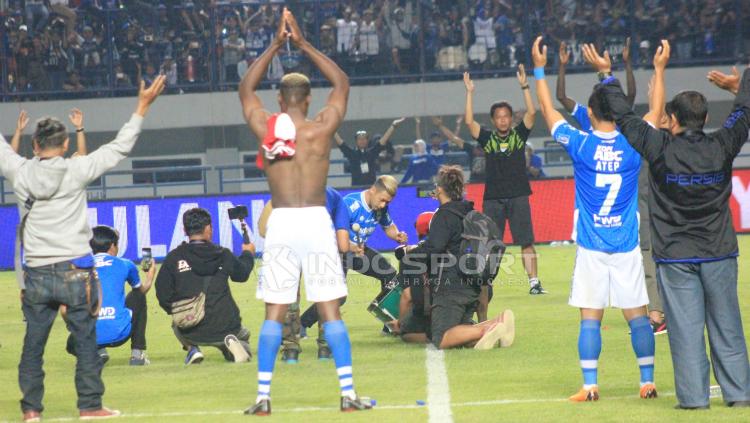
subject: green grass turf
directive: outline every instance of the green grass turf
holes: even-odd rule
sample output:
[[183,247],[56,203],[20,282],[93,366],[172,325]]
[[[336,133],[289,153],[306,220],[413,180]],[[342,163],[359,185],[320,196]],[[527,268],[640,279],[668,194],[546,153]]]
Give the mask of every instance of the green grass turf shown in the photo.
[[[638,400],[638,371],[625,322],[618,310],[608,310],[605,314],[599,382],[602,400],[589,404],[572,404],[563,400],[580,388],[581,380],[577,354],[578,311],[566,305],[575,246],[538,246],[540,275],[549,295],[531,297],[519,259],[509,267],[513,274],[500,276],[490,308],[491,317],[508,307],[515,311],[517,328],[516,342],[511,348],[480,352],[468,349],[445,352],[454,421],[564,421],[590,419],[594,421],[672,421],[688,418],[699,421],[750,421],[750,410],[732,410],[714,398],[710,412],[682,412],[674,410],[674,386],[667,336],[657,336],[656,382],[662,397],[650,401]],[[427,422],[427,407],[416,407],[416,400],[427,400],[424,347],[381,336],[379,324],[365,309],[377,293],[379,284],[354,273],[349,275],[350,297],[343,309],[353,344],[355,385],[359,393],[376,399],[380,409],[365,413],[341,414],[338,410],[338,390],[333,363],[316,361],[315,335],[303,341],[299,365],[277,364],[272,387],[274,415],[271,420],[336,421]],[[109,350],[111,358],[103,372],[106,389],[104,404],[133,417],[119,420],[140,421],[236,421],[248,419],[240,412],[254,400],[256,388],[256,362],[245,364],[225,363],[217,349],[203,348],[207,358],[200,366],[183,366],[184,353],[171,332],[169,317],[158,307],[152,290],[149,295],[148,352],[152,365],[140,368],[128,366],[129,346]],[[0,273],[0,283],[7,289],[0,299],[0,386],[5,391],[0,398],[0,421],[19,420],[17,369],[24,330],[13,273]],[[73,384],[75,359],[63,351],[67,332],[59,317],[52,330],[45,358],[46,383],[45,420],[78,417]],[[232,284],[233,293],[242,311],[243,322],[250,330],[254,350],[261,321],[263,305],[254,298],[256,276],[252,276],[248,284]],[[740,299],[748,297],[750,275],[744,258],[740,262]],[[750,248],[750,237],[739,237],[742,251]],[[747,328],[750,305],[741,300]],[[502,404],[503,400],[522,401]],[[294,408],[315,408],[303,411]]]

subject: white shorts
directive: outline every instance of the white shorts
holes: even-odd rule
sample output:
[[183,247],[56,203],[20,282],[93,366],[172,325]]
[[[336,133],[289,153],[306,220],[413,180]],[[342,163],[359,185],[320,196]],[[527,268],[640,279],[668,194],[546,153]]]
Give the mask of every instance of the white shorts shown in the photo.
[[277,304],[291,304],[296,302],[300,276],[304,276],[306,297],[309,302],[324,302],[347,296],[347,288],[336,241],[335,233],[330,216],[325,207],[307,207],[305,208],[274,208],[269,216],[262,260],[263,264],[260,270],[256,297],[266,303]]
[[640,247],[626,253],[608,253],[590,250],[579,246],[577,250],[570,296],[568,304],[578,308],[601,309],[612,307],[623,309],[637,308],[649,304],[645,281],[644,272]]

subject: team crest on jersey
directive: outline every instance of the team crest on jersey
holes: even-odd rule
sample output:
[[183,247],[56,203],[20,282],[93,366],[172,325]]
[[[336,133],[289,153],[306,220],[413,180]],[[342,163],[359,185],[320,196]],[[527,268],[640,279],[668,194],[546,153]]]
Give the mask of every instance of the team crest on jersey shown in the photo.
[[508,150],[509,146],[509,143],[500,143],[499,146],[500,151],[504,153]]
[[179,260],[178,263],[178,272],[182,273],[183,272],[191,271],[192,270],[189,264],[184,260]]
[[349,207],[352,212],[356,211],[360,206],[358,202],[355,202],[351,204],[350,207]]

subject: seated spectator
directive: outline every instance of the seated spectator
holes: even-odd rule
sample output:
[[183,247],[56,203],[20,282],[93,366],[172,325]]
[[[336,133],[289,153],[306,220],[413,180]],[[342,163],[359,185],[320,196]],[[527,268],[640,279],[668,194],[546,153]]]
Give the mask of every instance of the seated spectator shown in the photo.
[[455,258],[461,256],[460,248],[463,230],[463,217],[473,209],[473,203],[464,200],[464,178],[462,169],[457,166],[442,166],[437,175],[434,194],[440,205],[430,221],[427,240],[417,246],[406,247],[406,255],[412,262],[441,263],[437,268],[429,268],[432,299],[430,322],[431,329],[430,340],[438,348],[442,349],[473,346],[477,349],[489,349],[499,346],[503,347],[510,346],[514,340],[515,330],[513,313],[508,309],[494,319],[475,324],[471,321],[479,300],[482,280],[464,277]]
[[173,331],[187,353],[184,364],[199,364],[204,358],[199,346],[213,346],[220,350],[227,361],[241,362],[248,361],[251,356],[249,344],[249,331],[242,326],[239,310],[231,294],[228,284],[229,277],[235,282],[246,282],[253,268],[255,248],[253,244],[243,244],[241,256],[236,257],[227,249],[211,243],[213,232],[210,214],[204,209],[194,208],[184,213],[183,218],[184,230],[189,239],[167,255],[156,280],[156,295],[160,305],[168,314],[172,314],[172,307],[175,302],[193,298],[201,294],[205,295],[204,316],[196,325],[188,328],[180,328],[173,324]]
[[422,181],[430,181],[436,174],[439,166],[433,157],[426,152],[426,145],[424,141],[419,139],[414,142],[413,152],[412,157],[401,183],[407,183],[412,178],[414,183]]
[[526,155],[527,172],[530,179],[542,179],[546,177],[546,176],[543,170],[543,162],[542,158],[538,155],[534,153],[534,149],[532,143],[527,141],[525,153]]
[[[96,332],[98,353],[104,364],[110,359],[106,349],[120,346],[131,340],[131,357],[129,362],[130,366],[142,366],[150,363],[146,355],[147,293],[153,284],[156,268],[153,260],[143,263],[147,276],[145,281],[141,282],[138,269],[133,262],[117,257],[119,236],[116,230],[107,226],[98,226],[93,229],[93,236],[90,242],[102,291],[102,301],[96,325]],[[66,350],[75,356],[75,340],[71,334],[68,338]],[[127,282],[132,288],[126,297],[124,287]]]

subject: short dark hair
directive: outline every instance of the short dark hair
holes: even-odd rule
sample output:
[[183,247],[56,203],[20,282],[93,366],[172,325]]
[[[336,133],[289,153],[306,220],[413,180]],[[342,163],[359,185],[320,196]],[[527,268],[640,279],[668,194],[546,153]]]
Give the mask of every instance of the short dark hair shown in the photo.
[[494,114],[497,109],[504,108],[508,109],[509,113],[512,117],[513,113],[513,109],[509,102],[504,101],[500,101],[492,104],[490,110],[490,117],[493,118]]
[[211,225],[211,216],[208,211],[202,208],[194,208],[187,211],[183,214],[183,224],[185,232],[189,236],[200,234],[204,231],[207,226]]
[[451,200],[456,201],[463,199],[464,187],[464,174],[462,168],[456,165],[442,165],[438,171],[436,183],[445,193]]
[[36,123],[36,128],[33,137],[33,141],[36,142],[40,149],[44,150],[50,148],[60,148],[68,137],[65,125],[58,119],[50,117],[45,117],[40,119]]
[[105,253],[113,246],[117,246],[119,240],[119,236],[115,230],[108,226],[101,225],[95,227],[92,229],[93,235],[89,243],[94,254]]
[[696,91],[682,91],[676,95],[670,103],[674,113],[680,126],[689,129],[695,129],[700,130],[704,127],[708,111],[707,105],[707,101],[704,95]]
[[286,104],[298,104],[303,102],[308,95],[309,97],[311,90],[311,86],[309,78],[301,73],[290,73],[283,76],[280,83],[280,93],[283,99]]
[[588,106],[591,110],[595,118],[600,121],[614,122],[614,116],[606,97],[602,84],[597,84],[594,88],[588,100]]

